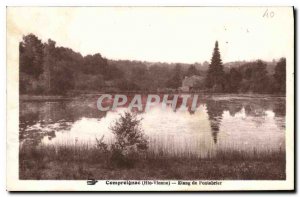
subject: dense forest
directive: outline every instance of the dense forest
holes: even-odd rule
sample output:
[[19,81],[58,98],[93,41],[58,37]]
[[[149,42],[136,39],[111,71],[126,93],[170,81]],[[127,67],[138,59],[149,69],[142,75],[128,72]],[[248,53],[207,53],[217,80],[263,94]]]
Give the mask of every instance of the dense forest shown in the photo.
[[68,48],[56,46],[56,42],[50,39],[44,43],[34,34],[25,35],[19,45],[20,59],[20,94],[26,94],[57,95],[80,92],[84,93],[97,92],[138,91],[150,91],[154,92],[159,91],[178,91],[181,86],[184,78],[196,75],[205,78],[202,88],[197,90],[204,92],[231,93],[285,93],[286,69],[286,59],[282,57],[279,61],[267,62],[260,60],[248,62],[243,61],[239,62],[222,63],[221,56],[218,46],[218,42],[216,42],[211,61],[207,62],[191,64],[175,63],[148,62],[124,60],[112,60],[102,57],[100,53],[83,56],[79,53]]

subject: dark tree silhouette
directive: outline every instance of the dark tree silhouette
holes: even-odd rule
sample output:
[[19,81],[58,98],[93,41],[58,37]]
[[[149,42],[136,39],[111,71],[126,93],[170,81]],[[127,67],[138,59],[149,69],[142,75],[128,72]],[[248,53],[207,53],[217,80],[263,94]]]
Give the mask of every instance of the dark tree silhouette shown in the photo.
[[23,36],[23,41],[19,43],[20,61],[20,72],[22,72],[37,78],[43,71],[42,62],[43,64],[43,45],[41,41],[35,35],[31,34],[30,34],[26,36]]
[[267,65],[266,63],[260,60],[259,60],[255,62],[250,62],[243,65],[240,68],[242,75],[243,80],[242,81],[239,88],[241,92],[258,93],[268,93],[272,91],[272,87],[270,85],[270,78],[268,75],[267,68],[266,70]]
[[83,62],[84,64],[82,69],[85,74],[100,74],[98,73],[106,74],[107,72],[107,60],[101,56],[102,55],[98,53],[93,55],[88,55],[84,57],[84,61]]
[[215,46],[213,53],[212,60],[211,58],[211,63],[207,72],[206,81],[206,87],[211,89],[215,92],[222,92],[224,89],[224,74],[223,66],[222,62],[221,57],[218,46],[218,41],[216,41]]
[[79,66],[75,64],[80,63],[74,54],[72,50],[66,48],[60,47],[55,47],[55,42],[49,39],[45,45],[44,56],[45,54],[44,65],[45,71],[46,87],[50,93],[57,94],[65,94],[69,90],[74,89],[74,70]]
[[168,86],[171,88],[177,88],[181,86],[182,74],[182,69],[180,65],[181,64],[176,64],[175,68],[174,69],[172,78],[168,81]]
[[190,76],[188,77],[195,75],[199,75],[199,71],[196,69],[195,65],[191,65],[188,69],[186,75],[186,76]]
[[275,91],[283,93],[285,93],[286,89],[286,60],[285,58],[281,58],[279,62],[277,64],[275,68],[274,78],[275,80]]
[[237,93],[239,90],[240,84],[242,80],[242,76],[238,69],[234,68],[233,68],[231,69],[230,70],[230,71],[227,75],[226,92],[235,93]]
[[260,60],[259,59],[256,63],[256,65],[252,67],[252,70],[250,82],[250,88],[252,92],[258,93],[262,93],[267,92],[269,85],[269,79],[267,75],[266,64]]

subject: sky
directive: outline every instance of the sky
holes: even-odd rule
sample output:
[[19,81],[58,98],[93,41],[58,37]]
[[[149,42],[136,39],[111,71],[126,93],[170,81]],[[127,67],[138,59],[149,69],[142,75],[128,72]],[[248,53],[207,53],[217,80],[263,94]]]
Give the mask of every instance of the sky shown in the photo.
[[8,7],[7,12],[7,25],[11,25],[21,41],[23,35],[33,33],[45,42],[49,38],[57,42],[57,46],[68,47],[84,55],[99,53],[103,56],[110,59],[124,59],[157,62],[175,62],[190,63],[210,61],[215,42],[218,39],[222,61],[226,62],[261,59],[267,61],[286,56],[293,44],[293,16],[291,8],[269,7],[250,7],[246,8],[232,7],[223,8],[219,7],[212,8],[208,7],[69,7]]

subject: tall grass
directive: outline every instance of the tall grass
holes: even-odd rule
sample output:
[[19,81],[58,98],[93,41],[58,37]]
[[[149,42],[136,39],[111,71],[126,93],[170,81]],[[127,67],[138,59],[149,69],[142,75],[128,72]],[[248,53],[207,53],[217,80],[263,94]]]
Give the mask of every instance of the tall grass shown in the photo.
[[19,161],[20,179],[88,179],[92,178],[101,179],[197,179],[274,179],[285,179],[285,150],[280,148],[275,150],[267,150],[262,151],[256,148],[238,150],[228,147],[225,149],[217,149],[206,154],[206,157],[201,157],[197,154],[191,152],[187,154],[172,152],[162,148],[154,149],[149,149],[142,153],[132,155],[127,162],[133,163],[118,163],[121,159],[111,150],[103,151],[93,144],[89,143],[81,143],[77,142],[72,144],[68,143],[62,144],[50,145],[42,144],[38,146],[29,146],[21,145],[19,151]]
[[[138,155],[141,159],[150,158],[166,158],[164,159],[172,158],[189,159],[212,160],[241,160],[246,161],[257,160],[261,161],[266,160],[285,160],[285,147],[280,147],[276,149],[270,149],[266,148],[262,149],[260,147],[256,146],[249,148],[242,148],[234,144],[228,145],[224,148],[208,149],[200,153],[191,149],[192,147],[186,146],[184,151],[176,151],[168,149],[169,147],[154,144],[151,148]],[[96,162],[102,161],[104,154],[109,154],[110,150],[106,152],[102,150],[93,143],[89,141],[90,142],[79,142],[71,143],[69,142],[57,144],[41,144],[37,146],[31,146],[21,145],[19,150],[20,160],[26,160],[30,159],[39,160],[43,158],[54,160],[73,161]]]
[[[72,168],[72,165],[78,164],[81,169],[85,165],[97,165],[98,168],[111,169],[115,169],[134,168],[140,165],[150,165],[164,168],[166,165],[171,166],[175,163],[185,165],[189,163],[202,162],[212,162],[221,164],[228,162],[243,162],[247,163],[260,162],[278,162],[285,166],[285,150],[280,148],[276,150],[267,150],[262,151],[256,148],[244,150],[237,150],[229,147],[225,149],[218,149],[214,151],[208,151],[204,158],[191,152],[185,151],[187,154],[172,152],[162,148],[153,150],[151,149],[139,154],[135,154],[130,157],[128,162],[133,162],[128,164],[117,163],[121,158],[111,150],[103,151],[93,144],[87,143],[78,143],[73,144],[67,143],[64,144],[48,145],[43,144],[38,146],[20,146],[19,154],[20,172],[23,176],[27,172],[38,173],[48,168],[54,163],[61,166],[66,165],[67,168]],[[32,177],[39,179],[41,175],[37,174],[33,174]],[[76,172],[81,171],[78,168]]]

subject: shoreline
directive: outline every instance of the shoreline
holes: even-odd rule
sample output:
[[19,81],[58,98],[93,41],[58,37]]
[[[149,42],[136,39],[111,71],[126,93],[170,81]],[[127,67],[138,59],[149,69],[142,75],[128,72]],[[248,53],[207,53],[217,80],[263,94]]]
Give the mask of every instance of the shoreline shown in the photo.
[[266,97],[264,96],[273,97],[286,97],[286,95],[284,94],[260,94],[254,93],[256,94],[247,93],[249,94],[243,93],[207,93],[187,92],[180,92],[176,93],[164,92],[158,93],[157,91],[156,93],[150,92],[122,92],[118,93],[110,92],[100,92],[98,93],[82,93],[75,95],[23,95],[19,95],[19,100],[22,101],[58,101],[71,100],[77,98],[87,97],[98,96],[105,94],[121,94],[130,95],[139,94],[146,95],[153,94],[162,95],[166,94],[173,95],[177,94],[181,95],[192,94],[190,95],[196,94],[207,97],[219,96],[230,97],[230,96],[237,97],[248,97],[253,98],[253,97],[257,98]]

